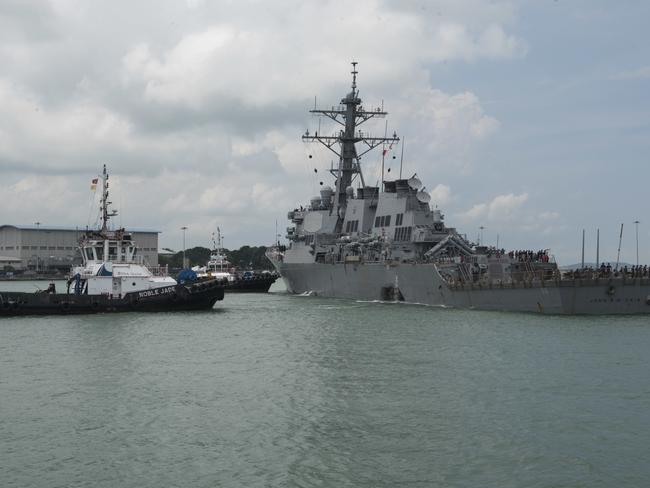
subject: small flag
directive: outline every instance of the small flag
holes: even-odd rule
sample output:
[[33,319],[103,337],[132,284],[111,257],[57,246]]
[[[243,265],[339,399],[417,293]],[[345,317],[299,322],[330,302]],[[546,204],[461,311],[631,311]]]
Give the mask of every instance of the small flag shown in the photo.
[[91,190],[96,190],[96,187],[98,182],[98,178],[94,178],[96,179],[92,179],[91,184]]
[[384,157],[388,152],[388,149],[384,149],[383,152]]

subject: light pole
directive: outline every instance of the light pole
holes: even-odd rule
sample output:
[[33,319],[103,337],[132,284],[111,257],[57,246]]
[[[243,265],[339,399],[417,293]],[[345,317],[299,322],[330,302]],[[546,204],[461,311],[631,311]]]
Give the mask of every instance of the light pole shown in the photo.
[[186,266],[186,257],[185,255],[186,243],[185,239],[186,235],[187,226],[182,226],[181,229],[183,232],[183,262],[182,267],[185,268]]
[[[38,255],[36,255],[36,268],[35,270],[38,275],[39,270]],[[39,221],[38,221],[34,223],[36,224],[37,230],[41,229],[40,228],[40,226],[41,222]],[[37,233],[37,237],[38,239],[38,235]]]
[[637,220],[634,221],[636,233],[636,265],[638,268],[639,264],[639,249],[638,230],[638,224],[641,223]]

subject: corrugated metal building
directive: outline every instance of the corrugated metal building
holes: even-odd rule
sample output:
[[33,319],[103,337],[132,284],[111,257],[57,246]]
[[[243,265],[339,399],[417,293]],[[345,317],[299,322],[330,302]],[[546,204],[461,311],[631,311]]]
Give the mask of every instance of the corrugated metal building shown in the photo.
[[[79,228],[37,225],[0,225],[0,255],[21,260],[11,265],[17,269],[31,269],[38,270],[50,268],[58,268],[67,271],[71,265],[80,263],[81,259],[77,247],[79,238],[83,235],[85,228]],[[147,229],[133,228],[126,230],[132,233],[134,242],[149,266],[158,266],[158,237],[159,231]]]

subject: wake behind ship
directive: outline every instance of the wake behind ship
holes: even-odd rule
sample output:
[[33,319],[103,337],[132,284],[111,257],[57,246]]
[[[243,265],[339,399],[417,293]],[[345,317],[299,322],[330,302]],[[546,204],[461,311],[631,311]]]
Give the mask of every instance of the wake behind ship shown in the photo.
[[511,253],[473,243],[455,229],[446,225],[442,211],[430,206],[430,197],[417,176],[396,179],[391,181],[384,179],[383,162],[381,186],[369,186],[363,178],[360,158],[373,149],[391,147],[401,141],[395,132],[392,136],[374,137],[357,127],[371,119],[384,118],[388,114],[381,108],[365,109],[359,96],[356,63],[352,62],[352,89],[335,108],[310,110],[312,114],[329,118],[341,127],[333,136],[306,132],[302,137],[303,141],[320,143],[337,154],[340,163],[330,171],[334,181],[333,187],[326,186],[305,206],[289,211],[288,218],[292,224],[287,230],[289,245],[270,247],[267,255],[283,278],[290,293],[312,293],[320,296],[370,300],[391,300],[450,307],[560,314],[627,314],[650,313],[650,278],[645,274],[602,269],[563,275],[548,250]]

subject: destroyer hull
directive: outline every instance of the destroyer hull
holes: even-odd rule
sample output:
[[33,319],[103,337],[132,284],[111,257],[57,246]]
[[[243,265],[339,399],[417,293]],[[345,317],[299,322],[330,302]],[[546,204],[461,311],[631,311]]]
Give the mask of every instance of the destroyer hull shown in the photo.
[[364,300],[400,301],[445,307],[471,309],[542,313],[549,314],[650,314],[650,279],[641,279],[555,280],[498,285],[481,285],[477,284],[449,285],[439,274],[434,264],[417,264],[343,263],[331,264],[309,263],[275,263],[290,293],[312,293],[319,296]]
[[188,285],[175,285],[143,291],[131,292],[119,297],[112,297],[108,295],[88,295],[6,292],[0,292],[0,316],[43,315],[69,315],[139,311],[140,312],[159,312],[201,310],[211,309],[217,301],[222,300],[224,296],[224,288],[221,282],[213,281]]

